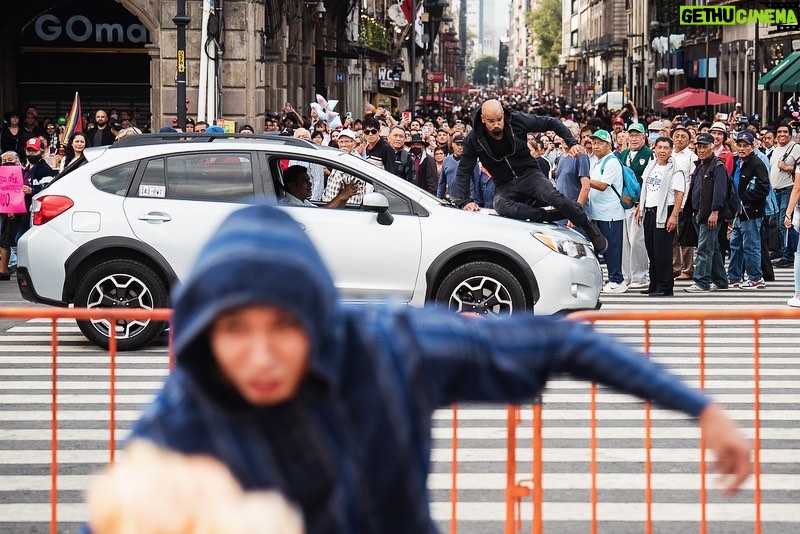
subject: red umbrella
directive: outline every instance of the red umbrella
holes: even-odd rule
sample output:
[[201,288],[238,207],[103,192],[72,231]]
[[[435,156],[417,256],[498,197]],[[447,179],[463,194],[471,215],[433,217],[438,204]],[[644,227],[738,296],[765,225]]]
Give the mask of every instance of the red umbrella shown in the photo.
[[707,105],[716,105],[734,103],[736,98],[709,91],[706,103],[706,91],[703,89],[696,89],[692,88],[679,94],[674,94],[664,98],[661,102],[665,107],[674,108],[700,107]]
[[691,92],[695,88],[687,87],[674,93],[669,94],[662,97],[656,100],[656,102],[661,103],[671,99],[679,96],[687,92]]

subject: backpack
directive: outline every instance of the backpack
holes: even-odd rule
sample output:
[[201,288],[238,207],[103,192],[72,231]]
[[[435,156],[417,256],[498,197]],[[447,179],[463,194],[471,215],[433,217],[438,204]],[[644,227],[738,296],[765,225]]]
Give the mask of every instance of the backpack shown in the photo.
[[[723,209],[718,213],[721,220],[731,220],[737,217],[743,211],[742,204],[736,185],[731,175],[727,173],[727,169],[725,169],[727,180],[727,185],[724,205]],[[718,158],[715,166],[707,172],[707,178],[711,178],[717,167],[721,165],[724,169],[724,163]]]
[[[620,162],[622,167],[623,179],[623,189],[621,195],[612,184],[611,189],[616,193],[620,200],[621,205],[626,209],[634,207],[638,202],[641,192],[641,187],[637,178],[633,170]],[[606,162],[610,158],[606,157],[601,164],[600,173],[603,174]]]

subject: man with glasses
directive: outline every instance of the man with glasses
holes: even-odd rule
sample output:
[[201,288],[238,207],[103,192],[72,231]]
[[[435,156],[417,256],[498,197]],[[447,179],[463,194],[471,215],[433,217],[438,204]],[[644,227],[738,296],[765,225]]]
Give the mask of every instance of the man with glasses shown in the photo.
[[[770,181],[776,196],[779,208],[778,213],[779,217],[786,213],[793,184],[793,178],[796,164],[800,155],[800,146],[791,139],[791,127],[786,123],[781,123],[776,130],[776,140],[770,160]],[[793,259],[798,240],[796,231],[783,225],[781,220],[777,222],[781,237],[781,257],[772,264],[776,267],[793,267],[794,263]]]
[[378,120],[371,116],[367,116],[363,122],[363,132],[367,141],[366,154],[366,160],[377,167],[382,168],[390,172],[394,169],[395,154],[389,143],[380,136],[380,124]]

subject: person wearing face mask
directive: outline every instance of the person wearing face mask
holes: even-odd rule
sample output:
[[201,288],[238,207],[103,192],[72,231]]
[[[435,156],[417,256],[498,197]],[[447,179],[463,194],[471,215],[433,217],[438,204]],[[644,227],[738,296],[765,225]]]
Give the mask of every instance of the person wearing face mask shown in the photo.
[[437,166],[433,157],[429,155],[425,149],[426,142],[419,133],[415,133],[406,144],[409,146],[409,151],[413,159],[414,168],[415,184],[419,187],[435,195],[437,189],[439,177],[436,171]]
[[654,147],[657,139],[665,134],[665,127],[663,121],[657,120],[650,123],[648,127],[648,146]]

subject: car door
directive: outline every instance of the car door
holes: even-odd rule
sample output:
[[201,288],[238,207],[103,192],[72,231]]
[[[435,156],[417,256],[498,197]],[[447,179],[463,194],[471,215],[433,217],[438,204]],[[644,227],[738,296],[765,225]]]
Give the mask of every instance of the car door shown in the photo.
[[[351,204],[342,208],[295,206],[284,207],[291,216],[297,220],[317,247],[330,270],[344,301],[359,302],[376,299],[409,302],[413,297],[421,259],[421,218],[413,212],[411,202],[400,194],[389,189],[372,178],[357,174],[351,169],[340,168],[340,171],[363,180],[376,191],[387,196],[393,218],[391,224],[379,224],[377,213],[360,210],[360,205]],[[325,166],[332,171],[337,170],[329,163]],[[302,160],[293,160],[293,164],[298,163],[303,164]],[[277,165],[271,165],[270,169],[278,169]]]
[[124,202],[125,215],[133,231],[138,238],[158,251],[169,263],[179,278],[183,278],[193,263],[201,248],[224,219],[233,211],[242,207],[253,199],[260,186],[254,182],[253,159],[250,152],[205,152],[201,153],[183,153],[154,158],[142,163],[133,187]]

